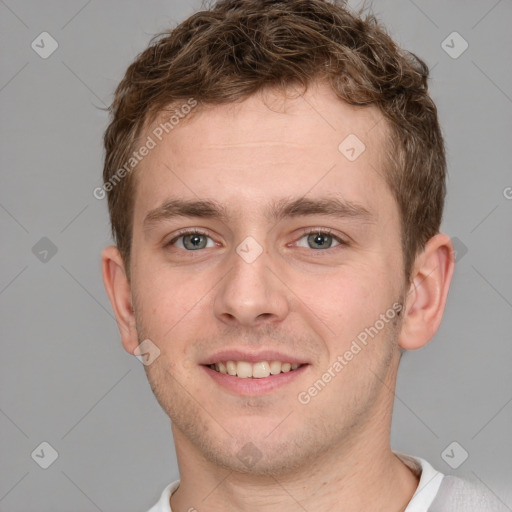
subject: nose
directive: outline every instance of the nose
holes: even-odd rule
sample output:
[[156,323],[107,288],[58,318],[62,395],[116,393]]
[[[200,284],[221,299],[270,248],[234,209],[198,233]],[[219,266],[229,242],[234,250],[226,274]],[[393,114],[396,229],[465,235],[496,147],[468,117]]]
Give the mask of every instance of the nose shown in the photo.
[[289,309],[289,301],[287,295],[288,288],[278,276],[279,272],[269,253],[264,250],[254,261],[244,258],[243,253],[234,251],[229,262],[231,269],[226,275],[218,287],[214,302],[214,314],[222,322],[232,327],[240,326],[249,327],[255,327],[261,324],[273,324],[281,322],[287,316]]

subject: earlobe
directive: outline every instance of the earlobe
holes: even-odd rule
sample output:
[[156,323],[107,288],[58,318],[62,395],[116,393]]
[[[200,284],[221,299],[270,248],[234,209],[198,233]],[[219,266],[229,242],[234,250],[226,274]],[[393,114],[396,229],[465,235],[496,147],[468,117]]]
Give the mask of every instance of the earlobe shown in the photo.
[[123,346],[128,353],[132,354],[138,345],[135,317],[133,309],[131,287],[127,277],[122,257],[117,247],[113,246],[109,246],[104,249],[102,253],[102,273],[105,288],[113,309],[121,336]]
[[454,252],[450,238],[444,234],[437,234],[427,242],[423,251],[417,256],[411,278],[411,285],[407,296],[403,323],[399,339],[399,344],[403,349],[414,350],[422,347],[430,341],[438,330],[444,311],[449,288],[454,268]]

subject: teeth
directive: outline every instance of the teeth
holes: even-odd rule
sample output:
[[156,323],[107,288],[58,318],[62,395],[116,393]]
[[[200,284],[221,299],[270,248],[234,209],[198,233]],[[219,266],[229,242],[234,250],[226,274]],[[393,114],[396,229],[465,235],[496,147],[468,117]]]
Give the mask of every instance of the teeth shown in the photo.
[[295,370],[300,367],[300,364],[283,363],[279,361],[263,361],[252,364],[252,363],[244,361],[229,361],[225,362],[220,362],[210,365],[211,368],[222,374],[227,374],[241,378],[264,378],[281,373],[281,372],[286,373]]
[[238,362],[237,363],[237,376],[240,378],[248,378],[253,376],[253,368],[251,363],[247,362],[240,361]]
[[263,362],[259,362],[253,365],[252,372],[253,379],[254,378],[261,378],[268,377],[270,374],[270,366],[268,362],[264,361]]
[[226,365],[228,374],[233,376],[237,374],[237,366],[235,362],[233,361],[227,361]]
[[272,375],[280,373],[282,365],[280,361],[272,361],[270,364],[270,372]]

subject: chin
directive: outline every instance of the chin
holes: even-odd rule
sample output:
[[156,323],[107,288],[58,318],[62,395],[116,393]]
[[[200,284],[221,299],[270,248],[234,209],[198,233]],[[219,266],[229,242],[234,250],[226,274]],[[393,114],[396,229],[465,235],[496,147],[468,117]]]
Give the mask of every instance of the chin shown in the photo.
[[230,471],[255,476],[278,477],[304,469],[321,450],[320,433],[315,429],[305,429],[305,433],[284,429],[284,424],[276,428],[279,422],[274,421],[265,421],[265,428],[255,428],[254,422],[245,422],[245,429],[239,423],[236,430],[231,430],[232,424],[226,429],[232,432],[236,432],[233,437],[224,436],[213,438],[211,430],[201,432],[193,441],[196,446],[205,458],[214,464]]
[[210,447],[210,453],[205,455],[215,464],[235,472],[255,476],[278,477],[291,472],[295,472],[305,465],[308,456],[302,452],[298,452],[295,443],[282,443],[266,445],[257,444],[249,440],[244,443],[240,443],[241,447],[227,451],[225,447],[218,447],[217,451],[214,447]]

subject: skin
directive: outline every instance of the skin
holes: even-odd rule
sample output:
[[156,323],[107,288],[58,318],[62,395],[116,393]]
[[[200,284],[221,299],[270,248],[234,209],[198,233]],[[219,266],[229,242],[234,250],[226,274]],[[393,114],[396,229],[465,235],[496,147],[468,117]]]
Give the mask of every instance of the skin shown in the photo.
[[[419,349],[433,337],[440,323],[453,270],[453,250],[448,235],[436,234],[417,257],[409,282],[404,282],[398,207],[382,176],[386,124],[376,107],[355,108],[339,100],[326,84],[314,83],[302,97],[284,99],[282,94],[270,92],[253,96],[243,102],[204,109],[182,122],[138,164],[130,281],[117,248],[107,246],[102,255],[104,282],[120,328],[124,348],[133,355],[140,341],[148,338],[160,349],[160,356],[144,368],[156,397],[171,420],[181,478],[181,485],[171,498],[172,511],[270,511],[283,510],[404,511],[416,488],[419,480],[390,450],[390,427],[396,377],[401,349]],[[303,359],[309,365],[284,387],[259,396],[240,396],[218,385],[200,365],[206,356],[224,348],[245,350],[274,349]],[[372,218],[336,217],[314,214],[274,221],[264,215],[273,200],[334,197],[364,206]],[[396,302],[403,304],[403,312],[391,321],[307,404],[300,403],[296,397],[319,379],[364,329],[372,325]],[[227,219],[176,217],[143,228],[146,215],[167,199],[212,199],[226,207]],[[166,246],[181,228],[200,228],[208,232],[206,249],[186,250],[183,237]],[[367,149],[352,163],[337,148],[347,135],[355,133]],[[255,238],[263,252],[250,264],[235,251],[247,236]],[[326,241],[327,248],[318,248],[300,229],[330,228],[334,238]],[[250,467],[236,456],[248,442],[255,446],[260,459]]]

